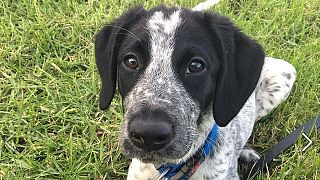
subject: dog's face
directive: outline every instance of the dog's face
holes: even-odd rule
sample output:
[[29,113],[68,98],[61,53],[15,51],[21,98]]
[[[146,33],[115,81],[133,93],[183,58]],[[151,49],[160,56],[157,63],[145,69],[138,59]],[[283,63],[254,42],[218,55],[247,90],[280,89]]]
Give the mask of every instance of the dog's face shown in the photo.
[[98,68],[102,81],[102,87],[100,95],[100,108],[105,110],[109,106],[115,91],[117,78],[119,90],[123,100],[124,114],[124,123],[121,138],[121,143],[126,154],[130,157],[138,158],[146,162],[152,162],[157,161],[162,162],[184,157],[195,142],[200,131],[199,127],[203,121],[203,116],[213,112],[214,119],[218,125],[223,126],[227,125],[239,111],[253,91],[260,75],[264,57],[261,47],[255,42],[244,35],[225,18],[214,14],[197,12],[179,8],[168,8],[161,6],[147,11],[140,7],[134,8],[101,30],[96,37],[95,44],[96,59]]

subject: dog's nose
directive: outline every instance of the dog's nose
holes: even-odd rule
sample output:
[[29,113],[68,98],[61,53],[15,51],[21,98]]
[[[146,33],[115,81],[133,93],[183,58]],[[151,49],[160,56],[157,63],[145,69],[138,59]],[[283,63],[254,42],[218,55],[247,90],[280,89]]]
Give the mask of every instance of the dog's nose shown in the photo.
[[172,138],[173,130],[172,125],[170,122],[164,121],[151,121],[135,120],[130,124],[129,129],[129,136],[132,142],[137,146],[147,151],[156,151],[161,149],[165,147],[165,145],[169,143],[170,139]]

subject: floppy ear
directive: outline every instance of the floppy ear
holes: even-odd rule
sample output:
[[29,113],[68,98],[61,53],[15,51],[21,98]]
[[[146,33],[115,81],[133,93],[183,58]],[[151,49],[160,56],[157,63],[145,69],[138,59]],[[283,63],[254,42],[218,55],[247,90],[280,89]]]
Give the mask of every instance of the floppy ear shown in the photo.
[[244,34],[230,22],[227,18],[208,13],[205,16],[210,23],[210,29],[216,42],[220,42],[216,45],[218,52],[218,56],[221,60],[221,66],[218,74],[214,100],[213,103],[213,107],[214,119],[219,126],[226,126],[239,112],[253,92],[258,82],[264,61],[265,56],[262,47],[255,41],[251,39]]
[[131,9],[120,17],[100,30],[96,35],[94,44],[95,46],[95,55],[97,67],[99,72],[102,83],[102,86],[100,92],[100,99],[99,97],[100,105],[100,109],[104,110],[108,108],[111,102],[115,92],[116,87],[117,73],[117,60],[120,47],[123,41],[125,36],[129,31],[130,27],[141,18],[145,11],[142,7],[139,6]]

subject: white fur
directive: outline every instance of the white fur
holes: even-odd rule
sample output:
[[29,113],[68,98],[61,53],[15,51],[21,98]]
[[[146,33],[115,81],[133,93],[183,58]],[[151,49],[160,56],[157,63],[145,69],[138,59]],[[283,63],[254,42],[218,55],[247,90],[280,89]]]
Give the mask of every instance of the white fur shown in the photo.
[[260,159],[260,155],[254,150],[249,148],[245,148],[241,151],[240,156],[240,157],[243,161],[248,162],[254,162]]
[[200,3],[195,6],[192,10],[195,11],[201,11],[206,10],[215,5],[219,3],[221,1],[219,0],[208,0],[204,2],[202,2]]
[[131,163],[129,167],[129,170],[127,178],[129,180],[142,180],[157,179],[157,178],[159,175],[158,171],[155,168],[153,164],[147,163],[143,163],[137,159],[135,158],[133,158]]

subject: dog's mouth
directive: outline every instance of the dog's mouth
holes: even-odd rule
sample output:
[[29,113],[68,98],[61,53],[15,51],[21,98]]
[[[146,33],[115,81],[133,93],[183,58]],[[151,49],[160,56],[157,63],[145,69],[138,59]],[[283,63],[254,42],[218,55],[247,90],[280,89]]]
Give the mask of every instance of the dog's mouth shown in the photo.
[[195,132],[186,131],[186,132],[180,135],[176,135],[172,140],[161,149],[152,151],[149,151],[135,145],[130,138],[121,138],[120,142],[122,146],[124,154],[128,157],[131,158],[137,158],[143,162],[148,163],[159,163],[176,162],[180,159],[182,158],[188,153],[192,146],[195,138]]

